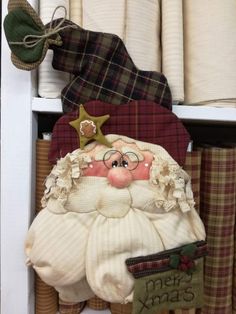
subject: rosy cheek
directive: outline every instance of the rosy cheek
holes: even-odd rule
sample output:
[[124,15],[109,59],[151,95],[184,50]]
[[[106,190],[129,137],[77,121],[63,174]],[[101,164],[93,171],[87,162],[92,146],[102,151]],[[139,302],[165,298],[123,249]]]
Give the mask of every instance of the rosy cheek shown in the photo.
[[149,179],[149,175],[150,171],[151,163],[140,162],[137,168],[133,171],[132,170],[132,175],[134,180],[147,180]]
[[150,170],[153,159],[153,155],[151,153],[145,152],[144,155],[144,160],[140,162],[139,163],[138,167],[133,171],[132,170],[132,175],[134,180],[148,180],[150,177]]
[[91,176],[106,177],[108,173],[108,169],[105,166],[103,162],[104,161],[94,161],[90,163],[89,163],[87,168],[85,169],[83,169],[83,176]]

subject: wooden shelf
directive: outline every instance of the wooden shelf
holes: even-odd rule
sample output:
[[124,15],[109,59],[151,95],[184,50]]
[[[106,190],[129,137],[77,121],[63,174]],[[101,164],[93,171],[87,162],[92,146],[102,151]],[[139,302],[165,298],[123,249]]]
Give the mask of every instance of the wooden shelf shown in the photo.
[[[236,105],[235,108],[217,107],[197,106],[175,105],[173,107],[173,111],[181,120],[205,122],[211,122],[232,123],[236,123]],[[32,104],[32,111],[36,112],[55,113],[62,113],[61,99],[50,99],[40,98],[34,97]]]

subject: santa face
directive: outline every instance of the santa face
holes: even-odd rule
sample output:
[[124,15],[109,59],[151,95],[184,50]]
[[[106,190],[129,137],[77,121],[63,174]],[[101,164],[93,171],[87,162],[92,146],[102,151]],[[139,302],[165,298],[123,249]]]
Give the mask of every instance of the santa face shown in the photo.
[[125,260],[131,257],[152,254],[205,238],[204,228],[193,207],[191,193],[187,193],[188,177],[183,171],[173,160],[164,149],[147,143],[143,143],[123,137],[111,135],[108,139],[112,144],[112,149],[96,143],[88,145],[84,151],[79,150],[69,154],[57,164],[47,180],[44,201],[45,207],[36,218],[29,231],[26,243],[26,252],[33,266],[43,280],[57,289],[62,299],[66,301],[80,301],[93,293],[110,302],[121,303],[132,302],[133,279],[126,269]]
[[88,166],[88,168],[83,171],[83,176],[93,176],[106,177],[111,185],[117,188],[123,188],[128,186],[135,180],[149,180],[149,173],[153,158],[153,154],[148,151],[141,151],[133,142],[132,144],[128,143],[124,144],[124,141],[118,140],[113,143],[113,149],[106,148],[103,146],[99,145],[93,150],[88,154],[92,159]]
[[79,180],[79,190],[76,185],[70,192],[65,206],[67,210],[78,212],[86,212],[95,210],[106,217],[115,218],[120,218],[125,216],[132,207],[142,211],[155,212],[159,210],[155,204],[156,191],[156,187],[149,182],[149,177],[150,169],[153,159],[153,154],[148,151],[142,151],[135,144],[125,143],[120,140],[118,140],[113,143],[112,149],[104,147],[103,145],[96,145],[96,147],[87,153],[90,161],[85,169],[83,169],[83,173]]

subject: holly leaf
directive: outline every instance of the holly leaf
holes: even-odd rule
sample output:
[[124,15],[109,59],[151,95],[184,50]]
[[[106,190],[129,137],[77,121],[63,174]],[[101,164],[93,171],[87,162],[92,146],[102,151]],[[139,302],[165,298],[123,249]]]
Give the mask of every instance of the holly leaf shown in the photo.
[[195,244],[189,244],[185,246],[184,246],[181,252],[181,255],[190,257],[194,257],[195,252],[197,248]]
[[170,255],[170,264],[169,262],[170,267],[175,268],[173,269],[177,269],[179,267],[180,261],[180,256],[176,254],[172,254],[174,255]]

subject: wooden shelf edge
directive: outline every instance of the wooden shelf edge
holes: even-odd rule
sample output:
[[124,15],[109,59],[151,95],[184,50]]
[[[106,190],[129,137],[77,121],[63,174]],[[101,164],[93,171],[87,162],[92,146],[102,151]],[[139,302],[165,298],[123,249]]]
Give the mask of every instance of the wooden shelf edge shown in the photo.
[[[173,105],[173,112],[182,120],[190,121],[207,122],[236,123],[236,108],[222,107],[193,106],[179,105]],[[44,98],[34,97],[32,103],[32,111],[36,112],[45,113],[62,113],[62,107],[60,98],[54,99],[48,99]]]

